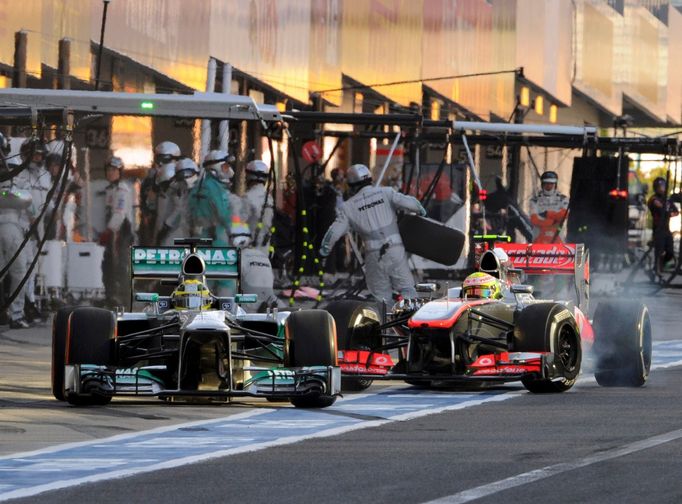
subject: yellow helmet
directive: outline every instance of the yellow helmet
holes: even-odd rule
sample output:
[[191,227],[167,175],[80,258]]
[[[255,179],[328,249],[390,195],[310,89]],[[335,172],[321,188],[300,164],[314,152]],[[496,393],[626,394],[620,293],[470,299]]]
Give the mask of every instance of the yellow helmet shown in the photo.
[[181,310],[187,309],[202,310],[210,309],[212,304],[213,299],[210,292],[206,286],[200,280],[186,279],[173,292],[171,298],[174,308]]
[[500,281],[496,278],[489,274],[481,272],[476,272],[471,274],[464,280],[462,288],[462,294],[463,298],[486,299],[498,299],[503,297]]

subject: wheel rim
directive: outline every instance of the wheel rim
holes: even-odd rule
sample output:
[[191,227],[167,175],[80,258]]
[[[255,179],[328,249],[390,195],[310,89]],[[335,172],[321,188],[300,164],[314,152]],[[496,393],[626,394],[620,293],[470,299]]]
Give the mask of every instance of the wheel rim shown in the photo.
[[645,379],[648,375],[650,370],[652,353],[652,333],[650,320],[648,310],[645,310],[641,321],[640,330],[640,343],[639,352],[642,365],[642,372]]
[[572,371],[576,368],[578,361],[578,344],[575,335],[569,326],[564,326],[561,331],[558,339],[557,358],[561,363],[565,371]]

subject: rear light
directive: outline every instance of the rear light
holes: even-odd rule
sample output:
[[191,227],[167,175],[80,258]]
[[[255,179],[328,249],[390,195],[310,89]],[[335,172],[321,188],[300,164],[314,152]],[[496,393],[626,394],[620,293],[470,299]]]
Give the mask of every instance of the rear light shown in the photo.
[[627,190],[624,190],[614,189],[609,192],[609,196],[613,199],[627,199],[628,195],[628,194]]
[[487,198],[488,194],[487,190],[483,189],[480,189],[479,192],[479,197],[480,201],[485,201]]

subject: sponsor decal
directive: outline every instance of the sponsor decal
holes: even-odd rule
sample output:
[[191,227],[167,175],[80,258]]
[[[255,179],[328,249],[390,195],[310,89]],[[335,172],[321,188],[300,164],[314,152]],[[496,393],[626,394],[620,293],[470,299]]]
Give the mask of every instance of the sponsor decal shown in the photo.
[[524,267],[541,267],[564,268],[573,267],[575,263],[576,248],[574,244],[554,244],[550,245],[534,244],[530,245],[518,244],[498,244],[509,256],[513,266],[521,268]]
[[[180,273],[182,262],[186,256],[190,253],[188,248],[174,247],[132,247],[131,252],[133,275],[157,274],[163,276],[176,275]],[[229,247],[212,247],[197,250],[197,255],[203,259],[206,265],[206,274],[237,275],[238,249]]]
[[[134,264],[181,264],[185,256],[189,253],[189,249],[171,248],[148,248],[134,247],[132,251]],[[197,254],[205,261],[207,265],[229,265],[236,264],[237,260],[237,250],[233,248],[214,248],[210,249],[198,249]]]
[[480,357],[475,364],[477,366],[491,366],[495,364],[494,359],[490,357]]
[[377,200],[369,203],[358,208],[358,211],[364,211],[370,209],[383,203],[384,203],[384,198]]
[[493,376],[516,375],[534,372],[539,372],[540,370],[539,366],[501,366],[499,367],[494,367],[479,369],[473,372],[473,376]]
[[254,266],[258,267],[271,268],[271,265],[268,263],[260,261],[250,261],[249,264],[249,266],[254,267]]
[[340,366],[342,372],[350,374],[371,374],[384,375],[388,372],[387,368],[372,366],[367,367],[367,366],[360,364],[345,364],[341,363]]

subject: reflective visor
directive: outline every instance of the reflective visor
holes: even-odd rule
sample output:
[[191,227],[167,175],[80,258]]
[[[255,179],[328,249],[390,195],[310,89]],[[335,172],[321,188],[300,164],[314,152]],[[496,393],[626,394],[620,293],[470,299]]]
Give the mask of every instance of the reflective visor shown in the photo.
[[465,297],[469,298],[488,298],[492,297],[493,293],[493,289],[488,287],[482,287],[476,286],[474,287],[469,287],[465,288]]
[[154,157],[154,162],[159,165],[166,164],[173,162],[175,159],[174,155],[168,154],[156,154]]

